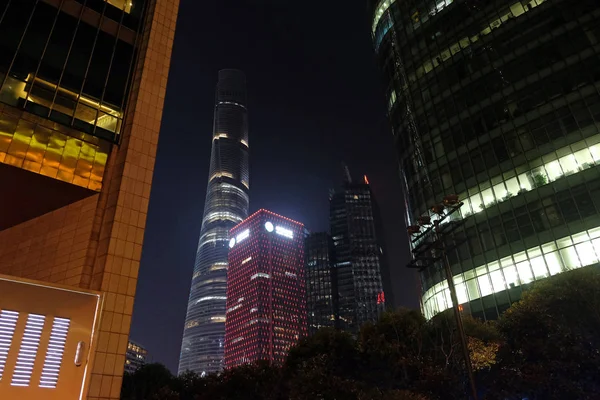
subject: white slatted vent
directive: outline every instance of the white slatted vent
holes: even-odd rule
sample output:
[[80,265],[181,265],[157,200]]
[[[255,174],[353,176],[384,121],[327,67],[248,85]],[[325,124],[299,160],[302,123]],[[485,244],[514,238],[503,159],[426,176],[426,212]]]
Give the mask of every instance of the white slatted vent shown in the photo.
[[54,317],[50,338],[42,372],[39,386],[43,388],[56,388],[64,352],[65,345],[70,324],[70,319],[62,318]]
[[9,350],[11,346],[19,314],[18,312],[6,310],[0,310],[0,382],[2,378]]
[[44,326],[45,316],[34,314],[29,314],[27,320],[18,356],[11,383],[12,386],[29,386],[33,369],[37,355],[40,341],[40,337]]

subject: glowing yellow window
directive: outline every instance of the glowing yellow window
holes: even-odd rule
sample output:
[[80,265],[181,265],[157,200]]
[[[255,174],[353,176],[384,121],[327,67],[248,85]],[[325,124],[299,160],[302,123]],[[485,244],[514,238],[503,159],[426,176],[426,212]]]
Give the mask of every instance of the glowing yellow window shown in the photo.
[[133,5],[133,0],[106,0],[108,3],[128,13],[130,13]]

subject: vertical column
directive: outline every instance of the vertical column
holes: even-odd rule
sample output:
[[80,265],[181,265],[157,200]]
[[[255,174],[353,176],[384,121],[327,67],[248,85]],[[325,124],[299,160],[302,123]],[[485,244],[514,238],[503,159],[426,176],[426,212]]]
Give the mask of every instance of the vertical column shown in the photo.
[[89,280],[89,285],[83,278],[81,285],[104,292],[106,296],[88,396],[89,400],[119,399],[124,365],[145,228],[152,178],[167,82],[179,0],[148,0],[148,10],[139,48],[140,54],[134,77],[121,144],[113,149],[109,161],[94,223],[93,237],[97,244],[89,249],[85,274]]

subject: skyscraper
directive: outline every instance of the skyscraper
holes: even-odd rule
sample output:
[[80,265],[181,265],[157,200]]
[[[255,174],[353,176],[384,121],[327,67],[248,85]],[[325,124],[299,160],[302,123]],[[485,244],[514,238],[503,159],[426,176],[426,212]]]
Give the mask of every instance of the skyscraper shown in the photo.
[[225,345],[225,363],[227,368],[260,360],[267,360],[278,365],[283,363],[290,347],[306,334],[306,300],[304,268],[304,228],[302,224],[266,210],[259,210],[231,230],[227,298],[227,311]]
[[308,331],[309,335],[313,335],[319,329],[323,327],[335,327],[339,328],[339,315],[338,280],[337,270],[335,267],[335,253],[333,241],[330,235],[325,232],[317,232],[308,235],[305,241],[306,267],[307,316],[308,324]]
[[[557,0],[454,1],[370,1],[374,46],[387,83],[389,114],[397,149],[407,205],[406,224],[412,225],[447,194],[457,194],[465,202],[456,221],[464,222],[456,232],[467,239],[449,254],[459,302],[465,311],[482,318],[495,318],[519,298],[525,285],[569,269],[595,264],[600,260],[600,169],[600,93],[600,3],[595,0],[565,1]],[[423,313],[429,318],[451,306],[447,284],[438,264],[421,272]]]
[[[0,181],[3,187],[0,199],[0,274],[46,282],[72,290],[89,289],[103,293],[102,324],[96,329],[98,345],[94,358],[81,360],[82,369],[89,365],[90,385],[84,388],[83,396],[90,399],[119,399],[120,390],[143,241],[178,6],[178,0],[42,1],[0,1]],[[67,343],[78,332],[63,325]],[[48,315],[43,329],[49,329],[52,318]],[[63,385],[58,377],[57,390]],[[56,315],[67,320],[70,315]],[[72,396],[80,399],[79,391]],[[67,346],[65,354],[73,350]]]
[[350,332],[357,332],[361,325],[370,321],[376,321],[385,307],[385,297],[382,281],[382,272],[385,272],[386,265],[384,261],[386,256],[383,252],[382,236],[379,227],[377,206],[375,202],[369,185],[365,177],[365,183],[353,183],[348,181],[339,189],[333,192],[330,199],[330,212],[331,234],[334,243],[335,253],[335,265],[337,277],[337,294],[339,305],[339,327]]
[[246,105],[246,86],[245,77],[242,71],[227,69],[219,72],[216,97],[209,178],[203,218],[193,275],[182,344],[179,366],[180,373],[190,370],[200,374],[217,372],[223,369],[223,352],[225,329],[225,315],[227,280],[229,230],[247,217],[249,204],[248,125],[248,117]]

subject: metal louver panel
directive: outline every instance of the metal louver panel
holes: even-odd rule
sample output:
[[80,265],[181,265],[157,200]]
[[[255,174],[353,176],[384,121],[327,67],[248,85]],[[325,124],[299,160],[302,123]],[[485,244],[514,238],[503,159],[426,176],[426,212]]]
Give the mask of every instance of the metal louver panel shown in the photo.
[[11,383],[12,386],[29,386],[33,369],[38,352],[41,334],[44,326],[45,316],[34,314],[30,314],[27,319],[26,325]]
[[43,388],[56,388],[58,380],[66,342],[70,324],[70,319],[55,317],[53,323],[41,377],[39,386]]
[[16,325],[19,316],[19,312],[5,310],[1,310],[0,313],[0,381],[2,378],[9,350],[12,343]]

